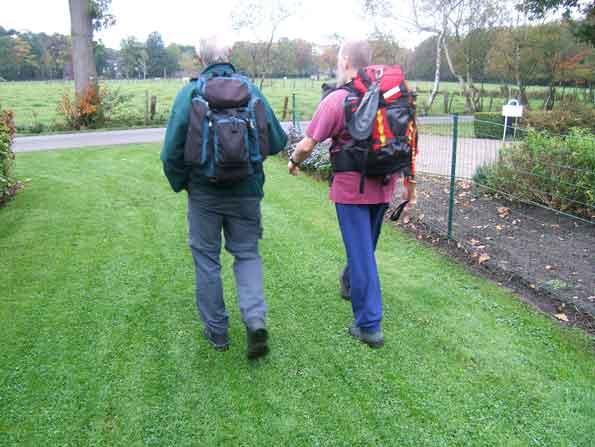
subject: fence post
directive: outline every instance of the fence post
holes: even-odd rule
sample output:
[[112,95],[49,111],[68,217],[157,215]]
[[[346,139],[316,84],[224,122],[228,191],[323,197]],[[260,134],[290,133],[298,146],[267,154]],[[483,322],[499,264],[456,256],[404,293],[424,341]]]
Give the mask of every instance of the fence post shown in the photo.
[[287,120],[288,106],[289,100],[288,96],[285,96],[284,98],[284,102],[282,116],[282,120],[285,121]]
[[452,238],[452,230],[454,214],[455,196],[456,182],[455,184],[456,172],[457,154],[458,132],[459,117],[458,114],[453,114],[453,132],[452,149],[451,162],[450,185],[449,203],[448,216],[448,229],[447,236],[450,241]]
[[147,89],[145,92],[145,110],[144,123],[146,127],[148,125],[149,117],[149,110],[150,106],[149,101],[149,92]]
[[294,92],[292,95],[292,122],[294,129],[296,126],[297,121],[296,110],[296,95]]

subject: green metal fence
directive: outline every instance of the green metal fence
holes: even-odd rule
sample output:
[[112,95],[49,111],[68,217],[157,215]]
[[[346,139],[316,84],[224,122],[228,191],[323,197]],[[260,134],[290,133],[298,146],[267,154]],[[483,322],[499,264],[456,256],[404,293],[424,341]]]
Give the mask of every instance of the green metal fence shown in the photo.
[[[420,124],[420,153],[418,157],[418,203],[401,225],[410,230],[434,240],[442,237],[452,241],[475,262],[491,270],[506,282],[519,283],[553,298],[562,306],[571,306],[578,311],[595,315],[595,181],[594,157],[589,158],[589,151],[595,148],[595,136],[584,133],[560,137],[535,134],[516,126],[505,133],[503,124],[498,131],[500,139],[477,138],[467,133],[460,135],[461,117],[455,115],[440,123]],[[402,200],[398,190],[395,204]]]

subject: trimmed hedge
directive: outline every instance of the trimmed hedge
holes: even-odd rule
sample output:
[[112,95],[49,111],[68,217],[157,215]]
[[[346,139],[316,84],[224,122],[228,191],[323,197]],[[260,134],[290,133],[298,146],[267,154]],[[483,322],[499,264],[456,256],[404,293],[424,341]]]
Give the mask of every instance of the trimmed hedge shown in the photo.
[[17,182],[13,176],[13,169],[15,157],[11,147],[15,136],[15,128],[14,124],[13,113],[8,111],[0,112],[0,206],[12,197],[16,191]]
[[525,121],[526,126],[534,129],[547,131],[553,134],[568,134],[572,128],[581,128],[590,129],[592,133],[595,133],[595,107],[577,103],[565,104],[561,107],[552,111],[530,111],[527,115]]
[[[474,114],[474,133],[476,138],[489,139],[502,139],[503,135],[505,119],[500,112],[479,112]],[[514,119],[509,119],[507,131],[507,136],[513,134],[514,130],[513,126],[514,122]]]
[[503,147],[499,159],[495,164],[479,169],[473,178],[476,183],[487,186],[495,191],[500,191],[510,195],[520,201],[529,201],[539,203],[558,210],[572,213],[590,219],[595,219],[595,138],[589,129],[574,129],[566,136],[551,136],[544,132],[529,131],[525,141]]

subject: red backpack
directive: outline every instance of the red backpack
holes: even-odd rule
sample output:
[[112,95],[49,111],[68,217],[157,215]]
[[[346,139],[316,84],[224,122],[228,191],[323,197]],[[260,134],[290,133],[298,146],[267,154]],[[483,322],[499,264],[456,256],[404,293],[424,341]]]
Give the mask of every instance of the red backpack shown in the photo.
[[350,139],[349,143],[333,148],[331,152],[331,161],[334,172],[358,171],[362,176],[360,190],[363,194],[365,177],[385,177],[400,172],[407,178],[412,178],[415,170],[415,157],[417,153],[418,133],[417,134],[415,94],[409,89],[402,70],[400,66],[373,65],[359,70],[355,79],[342,88],[346,89],[350,92],[345,101],[345,120]]

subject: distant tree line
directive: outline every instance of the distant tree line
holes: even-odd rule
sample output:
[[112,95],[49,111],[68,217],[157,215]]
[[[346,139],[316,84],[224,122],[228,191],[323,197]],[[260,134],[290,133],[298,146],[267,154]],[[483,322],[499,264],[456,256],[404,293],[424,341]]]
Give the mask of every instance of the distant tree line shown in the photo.
[[[281,38],[271,45],[270,65],[262,64],[268,42],[236,42],[230,48],[220,49],[214,40],[203,39],[195,46],[172,44],[166,46],[160,33],[154,31],[144,42],[132,36],[122,40],[119,50],[108,48],[100,41],[94,41],[94,52],[98,76],[102,78],[144,79],[195,75],[204,66],[223,58],[228,59],[243,71],[254,77],[333,77],[341,36],[335,36],[333,42],[323,46],[301,39]],[[450,50],[453,66],[473,83],[492,82],[518,84],[519,78],[523,85],[537,84],[550,85],[558,83],[591,82],[595,76],[595,53],[589,44],[577,41],[568,23],[563,21],[544,24],[475,29],[450,44]],[[0,78],[8,81],[31,80],[73,79],[71,36],[8,30],[0,26]],[[398,63],[403,65],[410,79],[431,81],[435,75],[436,43],[437,36],[430,37],[411,50],[401,47],[394,36],[377,31],[369,37],[374,53],[374,59],[379,63]],[[442,53],[441,80],[457,81]],[[514,63],[517,56],[521,63]]]

